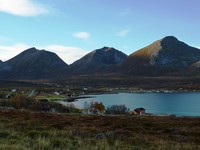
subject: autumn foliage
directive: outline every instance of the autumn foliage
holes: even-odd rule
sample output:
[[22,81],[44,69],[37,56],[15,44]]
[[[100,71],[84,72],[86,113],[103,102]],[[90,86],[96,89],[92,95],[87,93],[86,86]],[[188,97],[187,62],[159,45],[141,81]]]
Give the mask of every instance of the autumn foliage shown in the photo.
[[24,95],[20,94],[16,94],[12,99],[12,101],[11,99],[13,107],[18,108],[16,109],[27,108],[35,101],[34,98],[28,97]]
[[97,103],[99,102],[92,102],[90,106],[90,107],[89,111],[94,114],[99,114],[100,112],[100,114],[104,112],[105,111],[105,107],[102,102]]

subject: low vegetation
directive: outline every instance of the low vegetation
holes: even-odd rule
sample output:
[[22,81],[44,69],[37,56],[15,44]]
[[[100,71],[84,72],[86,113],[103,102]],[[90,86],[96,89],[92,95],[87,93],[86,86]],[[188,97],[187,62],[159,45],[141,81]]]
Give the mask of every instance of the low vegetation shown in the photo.
[[200,135],[200,126],[199,128],[200,118],[175,117],[171,116],[166,117],[146,116],[114,116],[84,115],[49,113],[9,110],[0,110],[0,149],[6,150],[4,149],[28,150],[26,149],[41,150],[75,149],[88,150],[88,149],[95,150],[103,149],[107,150],[120,149],[135,149],[139,150],[146,149],[183,149],[200,149],[199,143]]
[[73,104],[65,106],[59,103],[47,100],[48,99],[37,99],[34,97],[29,97],[25,95],[21,94],[16,94],[10,99],[1,99],[0,102],[0,107],[2,107],[2,109],[11,109],[22,110],[20,109],[27,110],[37,112],[52,112],[69,113],[80,113],[80,110],[76,108],[75,107]]

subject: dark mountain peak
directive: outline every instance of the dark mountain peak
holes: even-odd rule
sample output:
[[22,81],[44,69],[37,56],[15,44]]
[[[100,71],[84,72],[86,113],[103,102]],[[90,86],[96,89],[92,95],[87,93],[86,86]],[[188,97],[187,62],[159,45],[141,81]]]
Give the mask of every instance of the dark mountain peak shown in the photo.
[[105,65],[116,64],[121,63],[123,60],[127,58],[127,55],[118,50],[114,49],[116,48],[108,47],[104,47],[100,49],[97,49],[87,55],[86,55],[88,59],[88,56],[91,61],[91,62],[93,61],[97,63],[95,64],[107,64]]
[[0,63],[3,63],[2,59],[1,61],[0,59]]
[[[112,47],[107,47],[105,46],[99,49],[97,49],[91,52],[91,54],[99,53],[103,54],[117,52],[121,52],[116,49]],[[90,53],[89,52],[89,54],[90,54]]]
[[159,41],[162,48],[165,49],[170,50],[168,49],[173,50],[175,50],[179,47],[184,47],[189,46],[183,42],[179,41],[176,37],[172,36],[168,36],[164,38]]
[[9,60],[16,59],[16,60],[23,59],[30,59],[38,57],[38,58],[41,57],[39,58],[45,57],[43,58],[48,57],[54,58],[52,57],[58,58],[57,54],[43,49],[41,50],[38,49],[34,47],[27,49],[22,52],[16,56]]
[[35,52],[40,51],[34,47],[32,47],[24,51],[31,52]]
[[7,64],[12,67],[11,68],[14,75],[15,73],[15,77],[17,77],[17,75],[21,77],[28,78],[40,78],[49,76],[53,74],[57,74],[57,72],[66,68],[67,68],[68,65],[56,54],[45,50],[39,50],[33,47],[26,50],[9,60],[5,62]]
[[28,48],[27,50],[37,50],[35,51],[39,50],[34,47],[30,47],[32,48]]
[[164,37],[162,40],[161,38],[161,43],[168,43],[173,42],[177,42],[178,40],[176,37],[172,36],[168,36]]
[[43,49],[41,50],[39,51],[44,53],[45,52],[53,53],[54,52],[45,51],[47,50]]
[[111,50],[117,50],[112,47],[103,46],[105,47],[102,48],[98,50],[108,51]]
[[71,65],[70,66],[71,70],[73,70],[77,73],[83,74],[87,74],[89,72],[99,72],[103,69],[107,69],[107,67],[109,67],[120,64],[121,63],[127,58],[127,55],[118,50],[115,49],[111,47],[102,47],[104,48],[97,49],[89,53],[80,59],[75,62]]
[[[34,47],[27,49],[22,52],[16,56],[22,56],[20,57],[24,56],[23,57],[31,55],[33,55],[37,54],[40,50],[39,50]],[[14,59],[16,57],[15,55]]]
[[117,61],[117,57],[121,57],[123,59],[127,58],[127,55],[120,51],[116,49],[111,47],[105,47],[107,46],[103,47],[99,49],[97,49],[89,53],[80,59],[84,59],[85,60],[86,58],[91,61],[95,60],[96,61],[100,62],[101,63],[105,63],[105,60],[107,60],[108,65],[111,60],[112,58],[112,61],[116,61],[116,63],[120,63],[122,61],[121,59]]

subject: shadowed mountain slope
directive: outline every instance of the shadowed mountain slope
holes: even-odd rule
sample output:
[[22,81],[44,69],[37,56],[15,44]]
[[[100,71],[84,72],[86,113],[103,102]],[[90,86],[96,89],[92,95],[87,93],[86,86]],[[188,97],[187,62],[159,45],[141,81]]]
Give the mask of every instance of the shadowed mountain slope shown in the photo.
[[121,80],[120,84],[123,84],[125,78],[129,83],[129,79],[137,77],[141,78],[146,77],[170,77],[199,77],[200,71],[200,49],[192,47],[180,41],[176,38],[172,36],[168,36],[160,40],[158,40],[151,44],[135,52],[128,56],[120,51],[110,47],[104,47],[100,49],[97,49],[89,53],[69,66],[61,59],[54,53],[43,50],[38,50],[35,48],[31,48],[24,51],[18,55],[9,60],[5,62],[0,61],[0,79],[15,80],[36,80],[41,79],[58,81],[62,81],[75,79],[74,83],[78,82],[85,81],[82,83],[91,82],[93,78],[96,82],[98,79],[100,83],[104,78],[108,84],[108,81],[113,79],[117,81]]
[[127,57],[127,55],[113,48],[108,47],[104,47],[100,49],[97,49],[91,52],[75,62],[73,64],[69,66],[69,70],[71,70],[67,72],[71,72],[73,74],[88,74],[101,72],[103,75],[103,72],[107,72],[113,70],[116,66],[124,61]]
[[53,77],[53,75],[58,74],[58,72],[62,70],[67,68],[68,65],[60,58],[54,53],[43,50],[38,50],[35,48],[31,48],[24,51],[18,55],[9,60],[4,63],[9,66],[10,66],[11,70],[10,68],[9,78],[24,79],[33,79]]

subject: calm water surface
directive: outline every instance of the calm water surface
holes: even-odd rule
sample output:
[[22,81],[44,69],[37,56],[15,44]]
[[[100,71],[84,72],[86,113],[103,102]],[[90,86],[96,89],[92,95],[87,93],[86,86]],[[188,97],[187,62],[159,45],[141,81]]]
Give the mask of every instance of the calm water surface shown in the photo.
[[200,116],[200,93],[175,93],[171,94],[159,93],[144,93],[140,94],[134,93],[121,93],[117,94],[113,94],[95,95],[91,95],[89,96],[94,96],[93,98],[81,99],[75,102],[73,102],[75,106],[82,108],[84,107],[84,104],[87,100],[87,103],[91,103],[89,102],[94,101],[103,102],[104,106],[124,104],[131,110],[135,109],[136,108],[141,107],[145,108],[147,113],[160,114],[173,114],[179,116]]

